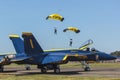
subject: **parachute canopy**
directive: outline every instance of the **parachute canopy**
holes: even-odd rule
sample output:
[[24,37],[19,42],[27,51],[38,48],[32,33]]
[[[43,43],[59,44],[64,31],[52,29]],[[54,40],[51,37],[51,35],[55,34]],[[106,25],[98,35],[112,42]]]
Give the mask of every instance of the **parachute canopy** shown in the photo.
[[50,19],[57,20],[58,20],[62,22],[64,19],[61,15],[57,14],[52,14],[46,17],[46,20]]
[[65,29],[64,28],[63,32],[70,31],[68,30],[75,32],[75,33],[79,33],[81,31],[77,28],[73,27],[69,27]]

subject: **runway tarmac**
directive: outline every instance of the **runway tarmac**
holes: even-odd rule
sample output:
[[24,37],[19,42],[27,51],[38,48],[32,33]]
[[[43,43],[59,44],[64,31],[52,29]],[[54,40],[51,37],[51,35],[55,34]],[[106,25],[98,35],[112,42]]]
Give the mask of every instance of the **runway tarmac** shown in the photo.
[[[51,75],[62,75],[77,76],[90,76],[105,77],[111,77],[120,78],[120,68],[118,68],[112,67],[114,68],[108,67],[95,67],[91,69],[93,70],[85,72],[80,66],[80,68],[76,67],[78,68],[71,68],[73,67],[69,68],[62,68],[61,66],[61,73],[59,74],[54,74],[53,71],[54,70],[50,70],[45,74],[49,75],[47,74]],[[12,75],[20,76],[25,75],[29,75],[42,74],[39,69],[38,69],[34,66],[31,67],[31,70],[25,70],[25,67],[21,66],[14,67],[6,66],[4,72],[1,72],[0,75],[5,75],[3,74]]]

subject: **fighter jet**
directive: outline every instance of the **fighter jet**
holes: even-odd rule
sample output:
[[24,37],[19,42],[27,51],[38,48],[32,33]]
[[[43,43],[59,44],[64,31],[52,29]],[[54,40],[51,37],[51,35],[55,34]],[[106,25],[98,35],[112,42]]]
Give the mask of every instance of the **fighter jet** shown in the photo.
[[[23,54],[19,56],[17,56],[13,59],[10,60],[13,61],[15,60],[15,63],[20,64],[32,64],[37,65],[37,68],[41,69],[42,74],[43,73],[46,73],[48,69],[49,70],[54,70],[54,73],[60,73],[60,67],[59,65],[68,63],[70,61],[83,61],[85,66],[85,71],[89,71],[90,69],[89,65],[86,63],[84,62],[89,61],[106,60],[112,60],[116,58],[112,56],[103,52],[97,51],[85,51],[78,49],[74,49],[62,50],[58,50],[50,51],[52,50],[46,51],[44,51],[39,44],[32,33],[26,32],[24,32],[22,33],[23,41],[21,41],[20,37],[9,36],[12,41],[15,48],[16,49],[20,50],[21,52],[21,48],[23,51],[20,53],[24,53]],[[24,47],[23,48],[23,44],[21,45],[20,44],[21,42],[22,44],[24,40]],[[20,47],[22,46],[22,48]],[[19,57],[21,56],[21,58]],[[19,60],[16,60],[17,59]]]

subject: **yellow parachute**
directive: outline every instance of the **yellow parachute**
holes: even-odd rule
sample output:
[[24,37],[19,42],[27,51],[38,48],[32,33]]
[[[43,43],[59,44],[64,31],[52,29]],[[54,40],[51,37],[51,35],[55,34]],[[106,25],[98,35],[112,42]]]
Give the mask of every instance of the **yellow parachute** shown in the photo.
[[50,19],[57,20],[58,20],[62,22],[64,19],[61,15],[57,14],[52,14],[46,17],[46,20]]
[[63,30],[63,32],[65,32],[69,30],[75,32],[75,33],[79,33],[81,31],[77,28],[73,27],[69,27]]

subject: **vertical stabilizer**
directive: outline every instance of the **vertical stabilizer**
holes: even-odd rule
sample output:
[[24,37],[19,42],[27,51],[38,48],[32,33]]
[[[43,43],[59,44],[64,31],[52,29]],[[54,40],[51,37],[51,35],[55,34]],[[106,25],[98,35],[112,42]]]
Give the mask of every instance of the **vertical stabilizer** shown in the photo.
[[37,54],[42,54],[43,52],[43,50],[37,41],[32,33],[27,32],[23,32],[22,35],[22,36],[24,39],[24,40],[25,53],[32,55]]
[[18,35],[14,34],[15,35],[9,35],[9,37],[12,41],[14,47],[16,51],[16,53],[20,54],[18,53],[24,53],[24,45],[23,41]]

